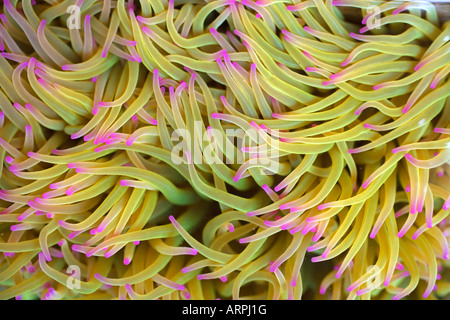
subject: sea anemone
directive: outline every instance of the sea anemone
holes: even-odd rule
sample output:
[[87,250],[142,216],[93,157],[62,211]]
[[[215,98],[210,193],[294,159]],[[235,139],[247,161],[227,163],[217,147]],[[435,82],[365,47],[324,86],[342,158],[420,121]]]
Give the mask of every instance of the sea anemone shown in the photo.
[[0,269],[0,299],[179,299],[183,300],[244,299],[445,299],[450,292],[449,264],[450,164],[450,23],[439,18],[436,8],[431,3],[417,2],[338,0],[283,1],[279,0],[154,0],[148,1],[126,0],[4,0],[0,16]]

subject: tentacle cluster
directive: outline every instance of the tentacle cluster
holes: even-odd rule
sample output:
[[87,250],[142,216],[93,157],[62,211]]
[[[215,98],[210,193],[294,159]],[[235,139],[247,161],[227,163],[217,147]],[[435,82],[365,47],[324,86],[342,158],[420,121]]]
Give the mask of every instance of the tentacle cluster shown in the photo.
[[[443,298],[450,292],[449,264],[450,162],[450,24],[441,22],[433,5],[415,2],[376,1],[375,9],[367,0],[256,1],[244,0],[183,1],[93,0],[4,0],[0,20],[0,212],[0,299],[359,299]],[[340,7],[352,7],[363,24],[352,22]]]

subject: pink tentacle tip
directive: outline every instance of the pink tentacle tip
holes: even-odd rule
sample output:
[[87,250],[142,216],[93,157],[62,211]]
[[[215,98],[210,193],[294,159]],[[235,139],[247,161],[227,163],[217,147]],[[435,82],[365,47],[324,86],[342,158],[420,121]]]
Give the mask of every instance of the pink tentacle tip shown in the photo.
[[111,251],[106,252],[104,256],[105,258],[109,258],[114,255],[114,252],[110,250]]
[[[322,285],[319,290],[320,295],[325,295],[326,293],[326,287],[322,287]],[[335,2],[337,1],[333,1],[333,3]]]
[[341,276],[343,272],[343,270],[341,271],[336,272],[335,277],[337,279],[339,279]]
[[414,67],[414,71],[419,71],[422,67],[424,64],[425,63],[420,62]]
[[427,290],[423,295],[422,297],[425,299],[430,295],[432,290]]
[[184,285],[180,284],[176,284],[176,290],[180,290],[181,291],[186,289]]
[[265,225],[270,227],[273,226],[273,222],[268,220],[265,220],[264,222],[264,226]]
[[227,277],[226,276],[222,276],[221,278],[220,276],[220,280],[224,283],[227,282]]
[[409,193],[411,191],[411,187],[409,183],[405,188],[405,192]]
[[27,153],[27,156],[31,158],[32,158],[38,154],[34,152],[32,152],[31,151]]
[[63,220],[59,220],[58,223],[61,227],[64,227],[65,223],[65,221]]
[[45,199],[49,199],[53,197],[52,193],[50,192],[46,192],[42,194],[42,198]]
[[450,202],[446,201],[448,202],[445,202],[442,209],[444,210],[448,210],[450,207]]
[[366,26],[362,28],[359,30],[360,33],[364,33],[368,31],[370,29]]
[[252,120],[250,123],[251,126],[257,129],[259,129],[259,127],[256,123],[256,122]]
[[98,273],[95,273],[94,276],[96,279],[101,281],[103,277]]
[[276,113],[272,113],[272,118],[278,119],[282,116],[280,114]]
[[392,12],[393,15],[397,15],[397,14],[402,12],[403,11],[407,9],[403,8],[400,7],[396,9]]
[[129,265],[131,261],[129,258],[125,258],[123,261],[124,266],[125,265]]
[[44,204],[45,202],[45,200],[41,198],[37,197],[34,199],[34,202],[41,204]]
[[378,84],[373,86],[373,90],[375,90],[375,91],[384,87],[384,84],[382,83]]
[[77,164],[75,163],[69,163],[68,162],[67,167],[73,169],[77,169]]
[[290,32],[288,30],[284,29],[281,30],[281,31],[283,35],[288,36],[290,35]]
[[405,230],[401,230],[397,235],[398,238],[402,238],[407,231]]
[[351,285],[347,288],[347,292],[348,291],[350,292],[356,288],[355,285],[351,284],[353,285]]
[[407,113],[412,106],[412,104],[405,104],[405,105],[402,110],[402,113]]
[[192,271],[187,267],[183,268],[181,270],[182,273],[186,273]]
[[228,62],[232,61],[230,59],[230,57],[227,52],[226,49],[222,49],[224,50],[220,50],[219,53],[220,56],[223,56],[224,60],[227,60]]
[[145,20],[145,18],[139,15],[137,15],[136,18],[136,20],[140,22],[144,22]]
[[342,65],[343,67],[347,65],[351,62],[351,59],[347,59],[345,60],[341,63],[341,67]]
[[339,77],[341,75],[338,73],[334,74],[332,74],[330,75],[330,79],[335,79]]
[[360,186],[364,189],[366,189],[370,183],[372,181],[368,179]]

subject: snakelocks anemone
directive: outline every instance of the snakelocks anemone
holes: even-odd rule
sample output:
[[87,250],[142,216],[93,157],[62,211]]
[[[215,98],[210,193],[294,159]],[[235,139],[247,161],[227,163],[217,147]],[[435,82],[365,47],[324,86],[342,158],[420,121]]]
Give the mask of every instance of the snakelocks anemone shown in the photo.
[[0,299],[383,299],[445,299],[450,292],[449,253],[450,221],[450,25],[429,2],[342,0],[47,0],[3,0],[0,11]]

